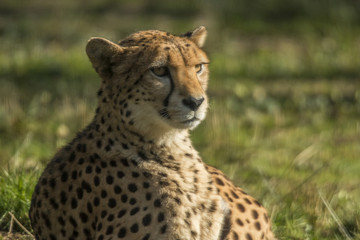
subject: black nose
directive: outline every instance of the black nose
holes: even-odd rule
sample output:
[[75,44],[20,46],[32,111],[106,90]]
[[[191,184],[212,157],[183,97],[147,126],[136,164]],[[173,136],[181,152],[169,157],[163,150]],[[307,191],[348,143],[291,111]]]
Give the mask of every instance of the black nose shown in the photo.
[[190,108],[191,110],[196,111],[200,106],[203,102],[204,101],[204,97],[199,98],[189,97],[187,98],[182,100],[182,103],[186,106]]

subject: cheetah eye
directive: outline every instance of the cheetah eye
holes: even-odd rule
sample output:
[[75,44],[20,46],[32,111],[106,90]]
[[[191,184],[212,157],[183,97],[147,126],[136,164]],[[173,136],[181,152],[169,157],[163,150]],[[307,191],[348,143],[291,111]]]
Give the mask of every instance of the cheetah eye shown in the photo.
[[151,68],[152,73],[158,77],[164,77],[168,75],[169,75],[169,71],[167,67],[153,67],[155,68]]
[[202,72],[203,68],[203,64],[199,64],[195,65],[195,70],[197,74],[200,74]]

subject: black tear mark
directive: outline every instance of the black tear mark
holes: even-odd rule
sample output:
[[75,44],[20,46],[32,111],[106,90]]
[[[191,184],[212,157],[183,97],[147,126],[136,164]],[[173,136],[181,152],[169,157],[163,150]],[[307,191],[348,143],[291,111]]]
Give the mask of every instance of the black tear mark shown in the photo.
[[170,89],[169,93],[166,98],[165,98],[163,102],[163,106],[166,107],[169,105],[169,101],[170,97],[174,90],[174,85],[173,80],[170,73],[169,74],[170,85]]

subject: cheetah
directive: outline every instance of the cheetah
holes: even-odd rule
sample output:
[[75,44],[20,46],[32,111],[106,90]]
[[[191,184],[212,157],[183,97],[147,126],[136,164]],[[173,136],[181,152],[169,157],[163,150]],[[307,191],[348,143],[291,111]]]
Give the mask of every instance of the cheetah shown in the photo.
[[33,194],[29,214],[36,240],[81,239],[108,240],[112,239],[143,240],[188,240],[273,239],[267,212],[257,201],[232,184],[220,171],[205,164],[191,144],[188,131],[195,128],[205,117],[208,105],[208,99],[206,93],[209,70],[209,59],[202,49],[208,32],[204,26],[179,36],[165,32],[154,30],[136,32],[116,44],[103,38],[91,38],[86,47],[86,52],[95,70],[102,80],[97,96],[98,100],[95,116],[91,123],[76,136],[69,144],[58,151],[49,163],[40,177]]

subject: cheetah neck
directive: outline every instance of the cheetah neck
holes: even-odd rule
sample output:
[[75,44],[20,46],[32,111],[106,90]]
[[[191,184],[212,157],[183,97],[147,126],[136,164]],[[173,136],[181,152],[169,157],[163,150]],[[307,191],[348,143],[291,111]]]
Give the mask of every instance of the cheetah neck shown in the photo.
[[130,125],[120,120],[120,118],[114,117],[116,113],[108,111],[102,111],[97,108],[97,112],[92,122],[89,126],[88,129],[96,135],[101,137],[103,139],[108,139],[112,144],[111,148],[115,150],[120,148],[124,145],[131,147],[136,147],[144,149],[146,151],[156,151],[164,148],[179,151],[192,149],[191,141],[189,137],[189,129],[175,129],[168,126],[161,125],[160,128],[158,123],[154,122],[152,124],[145,120],[143,124]]

